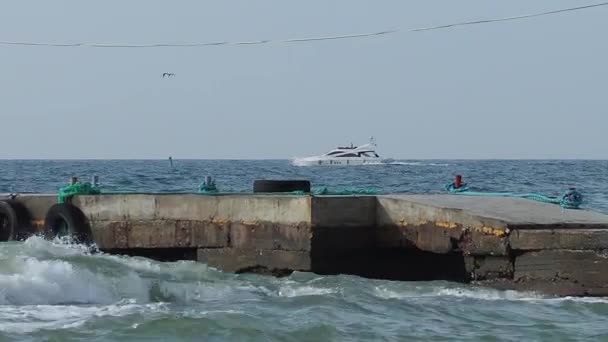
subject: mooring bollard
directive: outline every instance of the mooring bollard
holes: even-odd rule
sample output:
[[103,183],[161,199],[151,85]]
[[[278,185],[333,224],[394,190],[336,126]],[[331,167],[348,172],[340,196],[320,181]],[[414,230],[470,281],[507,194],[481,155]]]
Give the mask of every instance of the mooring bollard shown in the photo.
[[74,176],[73,175],[70,179],[70,184],[72,185],[77,183],[78,182],[78,178]]
[[99,176],[95,175],[93,177],[92,175],[92,180],[91,184],[96,187],[99,185]]

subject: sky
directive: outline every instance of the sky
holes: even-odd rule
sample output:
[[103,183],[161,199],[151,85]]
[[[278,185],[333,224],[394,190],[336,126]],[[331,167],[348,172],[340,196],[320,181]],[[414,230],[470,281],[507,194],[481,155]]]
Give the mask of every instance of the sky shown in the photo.
[[[98,49],[87,47],[0,46],[0,159],[162,159],[166,158],[225,159],[278,159],[321,154],[341,144],[364,144],[374,135],[380,156],[404,159],[608,159],[608,45],[605,37],[608,30],[608,6],[518,21],[460,27],[444,30],[393,34],[368,38],[285,44],[143,49]],[[540,0],[536,1],[438,0],[319,0],[297,1],[273,0],[182,1],[136,0],[124,1],[40,0],[0,1],[0,40],[39,42],[82,42],[132,44],[282,39],[415,28],[463,21],[525,14],[595,3],[600,1]],[[162,78],[163,72],[175,73],[175,77]]]

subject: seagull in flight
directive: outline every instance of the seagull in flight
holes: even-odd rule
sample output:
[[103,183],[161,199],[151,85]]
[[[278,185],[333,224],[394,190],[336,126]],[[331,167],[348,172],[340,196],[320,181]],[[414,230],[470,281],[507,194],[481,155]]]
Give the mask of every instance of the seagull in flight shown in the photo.
[[163,79],[164,78],[167,77],[171,77],[176,75],[173,73],[168,73],[166,72],[162,74]]

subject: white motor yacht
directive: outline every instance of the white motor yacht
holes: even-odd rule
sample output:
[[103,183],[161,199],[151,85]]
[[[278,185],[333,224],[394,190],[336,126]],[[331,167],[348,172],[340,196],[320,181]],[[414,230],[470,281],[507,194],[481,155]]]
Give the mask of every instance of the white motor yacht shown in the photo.
[[298,166],[343,166],[373,164],[378,164],[389,161],[381,158],[376,152],[376,144],[372,136],[369,143],[361,146],[354,146],[351,142],[351,145],[346,147],[338,147],[320,156],[316,156],[300,158],[295,158],[292,160],[292,164]]

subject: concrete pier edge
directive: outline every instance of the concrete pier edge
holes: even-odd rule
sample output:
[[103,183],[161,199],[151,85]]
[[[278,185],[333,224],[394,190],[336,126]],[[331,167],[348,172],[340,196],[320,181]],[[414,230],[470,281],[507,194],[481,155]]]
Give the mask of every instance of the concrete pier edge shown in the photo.
[[[228,272],[255,272],[284,275],[292,271],[305,271],[323,274],[351,274],[374,278],[401,280],[451,280],[512,289],[537,291],[554,295],[595,296],[608,296],[608,215],[586,210],[563,209],[558,206],[521,199],[494,197],[481,198],[451,195],[315,196],[305,195],[227,194],[219,195],[177,194],[108,194],[75,196],[70,202],[85,214],[93,240],[102,251],[144,256],[165,260],[187,259],[200,261]],[[25,194],[15,197],[29,212],[28,227],[33,233],[42,231],[47,210],[57,202],[57,196],[52,194]]]

